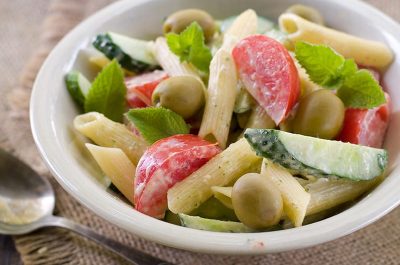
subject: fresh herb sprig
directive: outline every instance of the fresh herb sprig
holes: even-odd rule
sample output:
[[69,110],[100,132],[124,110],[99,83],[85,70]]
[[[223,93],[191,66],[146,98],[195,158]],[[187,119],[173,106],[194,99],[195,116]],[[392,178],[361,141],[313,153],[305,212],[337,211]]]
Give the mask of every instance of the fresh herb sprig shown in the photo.
[[148,108],[142,108],[132,109],[128,112],[127,112],[126,116],[135,126],[139,131],[143,138],[151,144],[159,140],[173,135],[180,134],[189,134],[189,127],[181,116],[170,110],[165,108],[157,107],[150,107]]
[[84,106],[85,112],[89,112],[94,111],[102,113],[110,119],[118,122],[122,122],[123,114],[126,110],[126,105],[125,101],[126,91],[122,69],[116,60],[114,60],[106,66],[98,75],[93,82],[85,99]]
[[212,57],[211,51],[205,44],[204,33],[200,25],[196,22],[192,22],[186,29],[179,34],[173,33],[168,33],[166,36],[168,45],[171,51],[179,57],[181,62],[185,61],[193,64],[197,68],[205,73],[209,73],[209,67]]
[[365,109],[373,108],[381,105],[386,102],[384,93],[378,82],[374,78],[367,70],[359,70],[354,60],[346,59],[329,47],[322,45],[314,45],[303,42],[296,43],[295,55],[297,60],[306,71],[312,81],[320,85],[325,88],[337,90],[337,96],[342,100],[346,107]]

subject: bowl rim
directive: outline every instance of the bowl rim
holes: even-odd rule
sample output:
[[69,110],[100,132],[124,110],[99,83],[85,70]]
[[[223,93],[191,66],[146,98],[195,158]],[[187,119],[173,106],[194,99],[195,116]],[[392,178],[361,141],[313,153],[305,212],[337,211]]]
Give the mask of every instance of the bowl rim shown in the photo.
[[[86,207],[101,217],[128,231],[141,237],[168,246],[198,252],[220,254],[260,254],[280,252],[308,247],[327,242],[349,234],[366,226],[379,219],[400,204],[400,196],[391,190],[385,191],[383,187],[379,195],[382,200],[378,203],[371,204],[377,192],[373,191],[354,206],[330,218],[305,226],[292,229],[270,232],[244,234],[240,233],[236,234],[203,231],[177,226],[158,220],[137,212],[123,202],[114,198],[104,190],[97,190],[107,201],[107,205],[100,205],[96,200],[78,191],[82,188],[71,182],[63,171],[62,158],[51,155],[56,151],[51,147],[53,143],[45,140],[51,130],[52,125],[39,109],[41,97],[46,96],[45,89],[39,89],[44,86],[46,77],[57,57],[66,49],[72,49],[71,41],[75,39],[82,39],[83,32],[93,29],[97,22],[106,17],[114,16],[123,10],[151,2],[156,0],[122,0],[107,6],[89,17],[79,24],[63,38],[51,52],[40,69],[34,84],[30,102],[30,119],[33,138],[46,165],[61,186],[71,195]],[[380,21],[378,25],[384,25],[388,31],[400,33],[400,25],[385,14],[366,3],[356,0],[347,1],[333,0],[325,0],[336,4],[357,9],[365,15]],[[380,184],[388,188],[393,186],[396,178],[390,177]],[[400,166],[393,170],[390,175],[400,175]],[[47,123],[47,133],[42,126]],[[76,174],[83,174],[81,171]]]

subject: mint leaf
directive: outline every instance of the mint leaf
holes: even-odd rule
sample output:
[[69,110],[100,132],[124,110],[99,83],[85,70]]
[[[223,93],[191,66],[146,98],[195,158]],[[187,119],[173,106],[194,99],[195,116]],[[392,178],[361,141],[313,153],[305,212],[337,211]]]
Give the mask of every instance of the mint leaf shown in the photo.
[[346,107],[357,108],[371,108],[379,106],[386,102],[385,98],[384,93],[372,75],[366,70],[359,70],[358,72],[346,79],[342,87],[338,90],[337,95],[343,102]]
[[122,121],[124,111],[126,107],[125,103],[126,87],[125,87],[122,69],[115,59],[106,66],[95,79],[90,88],[85,100],[84,107],[85,112],[89,112],[94,111],[102,113],[110,119],[118,122]]
[[301,65],[306,71],[312,81],[328,89],[336,89],[338,95],[347,107],[358,108],[374,108],[386,102],[383,91],[379,84],[367,70],[358,70],[357,64],[351,59],[346,59],[329,47],[322,45],[314,45],[302,42],[297,42],[295,52],[296,58]]
[[194,22],[178,35],[175,33],[168,33],[166,36],[168,45],[171,51],[179,57],[182,62],[185,61],[193,64],[197,68],[202,71],[208,73],[209,71],[209,65],[211,61],[212,57],[210,49],[205,45],[205,40],[203,30],[197,22]]
[[126,113],[126,117],[131,121],[132,121],[143,137],[143,138],[151,144],[159,140],[173,135],[180,134],[189,134],[189,128],[182,117],[169,109],[156,107],[148,107],[150,108],[132,109]]
[[347,77],[352,75],[355,74],[358,70],[357,64],[355,63],[353,59],[346,59],[344,63],[341,67],[339,71],[343,77]]
[[306,71],[312,81],[322,86],[329,88],[334,88],[341,83],[341,68],[345,61],[345,59],[330,48],[326,46],[318,45],[320,46],[313,45],[303,42],[297,42],[295,52],[296,58],[302,66]]

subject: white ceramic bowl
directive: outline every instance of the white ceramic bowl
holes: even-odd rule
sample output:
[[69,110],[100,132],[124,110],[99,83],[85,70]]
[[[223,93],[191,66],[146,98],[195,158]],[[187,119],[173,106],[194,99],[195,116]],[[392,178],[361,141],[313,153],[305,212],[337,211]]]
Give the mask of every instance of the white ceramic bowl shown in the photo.
[[[74,197],[97,214],[110,222],[142,237],[169,246],[198,252],[240,254],[257,254],[284,251],[307,247],[329,241],[353,232],[373,222],[386,214],[400,203],[400,194],[397,187],[400,187],[400,172],[399,161],[400,141],[397,134],[400,129],[400,116],[398,112],[400,108],[400,26],[382,13],[361,1],[353,0],[227,0],[139,0],[135,1],[125,0],[107,7],[83,22],[64,38],[51,53],[44,64],[36,80],[31,100],[31,122],[34,138],[42,156],[59,183]],[[390,169],[388,178],[377,188],[351,208],[332,217],[316,223],[293,229],[263,233],[241,234],[218,233],[196,230],[173,225],[144,215],[136,211],[130,206],[108,192],[99,179],[99,171],[87,154],[81,150],[77,136],[72,127],[72,120],[78,112],[66,90],[63,79],[66,72],[73,67],[85,71],[85,63],[75,60],[80,49],[90,45],[90,40],[98,33],[110,30],[142,38],[152,37],[161,34],[162,19],[175,10],[192,7],[202,8],[210,12],[215,18],[223,18],[240,12],[251,7],[260,14],[274,19],[290,5],[295,3],[300,3],[312,5],[321,11],[330,26],[359,36],[384,42],[396,53],[396,59],[385,74],[385,81],[393,101],[393,116],[387,136],[385,145],[390,155]]]

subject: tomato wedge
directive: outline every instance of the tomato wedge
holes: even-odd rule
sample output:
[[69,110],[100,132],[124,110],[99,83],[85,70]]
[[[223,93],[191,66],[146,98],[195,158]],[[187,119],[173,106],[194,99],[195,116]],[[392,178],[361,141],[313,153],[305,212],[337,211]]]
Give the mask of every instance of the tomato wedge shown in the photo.
[[295,104],[300,93],[300,79],[294,62],[287,50],[281,43],[264,35],[252,35],[240,41],[235,47],[232,52],[233,57],[241,80],[249,92],[255,99],[265,110],[277,125],[286,118]]
[[137,76],[131,77],[125,79],[125,84],[127,88],[127,98],[128,104],[131,108],[146,107],[152,105],[151,99],[154,91],[158,84],[162,81],[168,78],[168,76],[166,72],[159,70],[157,70],[152,72],[143,74]]
[[135,208],[139,211],[155,218],[163,218],[167,207],[167,191],[178,182],[184,179],[203,165],[214,156],[218,154],[221,150],[217,147],[217,144],[211,143],[195,135],[186,134],[188,135],[176,135],[162,139],[153,144],[143,155],[138,164],[136,171],[136,176],[134,185],[135,193],[134,198],[135,204]]
[[346,110],[343,128],[337,139],[344,142],[349,142],[355,144],[363,145],[377,148],[381,148],[382,146],[386,130],[389,122],[390,114],[390,100],[389,95],[385,93],[387,103],[372,109],[352,109],[350,108]]

